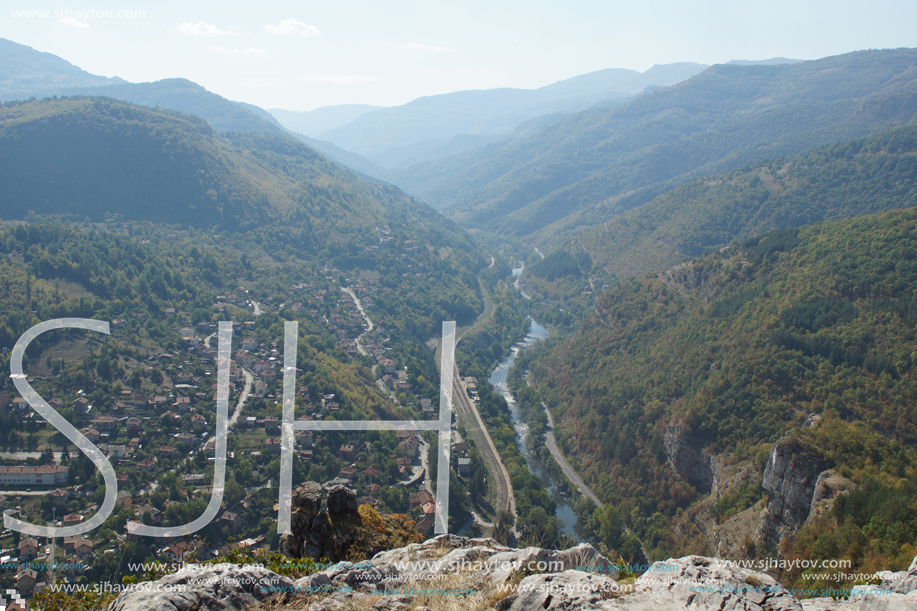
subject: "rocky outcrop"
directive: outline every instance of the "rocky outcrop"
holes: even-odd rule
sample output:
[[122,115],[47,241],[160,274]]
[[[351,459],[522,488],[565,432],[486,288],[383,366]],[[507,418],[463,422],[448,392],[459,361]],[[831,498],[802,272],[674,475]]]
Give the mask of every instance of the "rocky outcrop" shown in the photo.
[[714,476],[711,466],[711,457],[703,452],[700,443],[684,433],[679,426],[669,425],[663,440],[665,453],[669,463],[677,473],[694,485],[700,491],[705,493],[710,492],[713,484]]
[[208,566],[189,565],[172,574],[155,581],[136,584],[133,589],[124,592],[109,606],[108,611],[192,611],[196,610],[219,611],[233,611],[242,609],[283,591],[294,591],[295,582],[262,567],[221,564]]
[[839,495],[856,486],[852,481],[833,470],[829,469],[820,473],[815,484],[811,507],[806,523],[808,523],[821,516],[829,515],[834,504]]
[[140,584],[135,592],[122,593],[107,611],[322,611],[365,609],[380,611],[405,611],[431,609],[495,609],[499,611],[527,611],[532,608],[559,611],[664,611],[680,609],[731,611],[895,611],[917,608],[917,558],[908,571],[883,574],[885,578],[880,586],[857,586],[849,600],[824,598],[799,601],[768,575],[701,555],[656,562],[634,584],[620,584],[615,566],[588,544],[561,551],[537,548],[511,549],[491,539],[469,539],[452,535],[445,535],[380,553],[361,563],[343,562],[293,582],[265,569],[224,565],[212,567],[189,566],[154,583]]
[[795,444],[787,442],[778,442],[773,447],[763,476],[762,487],[768,492],[768,502],[756,529],[754,539],[764,543],[766,547],[776,548],[783,537],[792,535],[807,521],[812,505],[817,482],[826,465],[821,458]]
[[601,610],[656,611],[680,609],[704,609],[728,611],[748,611],[757,610],[780,611],[801,611],[802,607],[799,601],[768,575],[760,572],[728,565],[720,560],[699,556],[690,556],[679,559],[671,559],[653,564],[647,572],[636,581],[634,591],[596,607]]
[[140,584],[134,592],[122,593],[107,611],[268,611],[342,611],[359,608],[380,611],[421,611],[432,609],[494,609],[500,611],[527,611],[534,608],[554,611],[664,611],[674,610],[763,611],[893,611],[917,608],[917,558],[907,572],[885,573],[881,586],[857,586],[848,600],[824,598],[799,601],[768,575],[711,558],[694,556],[657,562],[632,584],[620,584],[615,566],[588,544],[562,551],[537,548],[511,549],[489,539],[472,539],[451,535],[442,536],[380,553],[361,563],[342,562],[293,582],[266,569],[225,565],[206,567],[192,565],[152,583]]
[[413,528],[413,523],[406,516],[396,515],[382,516],[369,507],[358,508],[355,492],[343,486],[334,486],[327,490],[326,508],[322,510],[322,488],[318,483],[309,481],[300,486],[292,493],[291,533],[281,535],[280,550],[287,557],[323,559],[333,562],[363,558],[370,556],[381,550],[403,545],[421,538]]

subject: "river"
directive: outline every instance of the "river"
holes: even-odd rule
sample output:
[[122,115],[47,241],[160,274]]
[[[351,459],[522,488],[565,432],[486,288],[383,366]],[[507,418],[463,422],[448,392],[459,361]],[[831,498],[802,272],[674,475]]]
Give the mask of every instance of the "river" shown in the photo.
[[585,541],[576,532],[577,517],[573,509],[565,498],[561,496],[550,476],[541,466],[537,459],[533,457],[527,446],[528,427],[523,420],[519,411],[519,407],[513,396],[507,389],[507,376],[521,350],[532,346],[538,341],[544,340],[548,335],[547,329],[530,318],[531,324],[529,333],[524,340],[515,345],[508,356],[501,360],[499,364],[493,371],[488,380],[503,396],[507,401],[516,434],[516,443],[525,460],[529,471],[539,477],[545,482],[557,508],[555,514],[563,523],[562,531],[568,536],[575,539],[579,543]]

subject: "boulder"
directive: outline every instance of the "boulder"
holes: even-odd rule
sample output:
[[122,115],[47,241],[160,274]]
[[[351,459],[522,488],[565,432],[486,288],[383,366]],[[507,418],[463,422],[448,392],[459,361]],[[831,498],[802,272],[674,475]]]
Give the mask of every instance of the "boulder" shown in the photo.
[[333,515],[345,514],[357,511],[357,504],[356,495],[354,491],[341,485],[332,486],[328,491],[327,504],[328,512]]
[[211,565],[186,565],[175,573],[163,577],[156,581],[137,584],[130,590],[123,591],[108,607],[108,611],[239,611],[244,608],[276,594],[293,592],[296,587],[293,581],[264,568],[253,566],[241,566],[229,564]]

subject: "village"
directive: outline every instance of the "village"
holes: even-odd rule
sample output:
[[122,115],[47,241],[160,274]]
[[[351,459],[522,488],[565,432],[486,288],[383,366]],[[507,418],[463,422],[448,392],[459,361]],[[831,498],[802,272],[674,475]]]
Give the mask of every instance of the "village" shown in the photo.
[[[105,454],[118,475],[117,508],[100,531],[48,542],[7,530],[0,537],[0,564],[19,567],[0,576],[25,597],[46,586],[47,580],[76,580],[136,538],[127,533],[126,523],[133,519],[156,527],[191,522],[211,498],[215,456],[216,321],[189,321],[185,313],[171,309],[165,314],[180,327],[182,350],[149,355],[141,366],[151,383],[132,386],[126,374],[122,391],[106,406],[95,406],[82,390],[72,397],[54,396],[48,404],[73,419],[84,436]],[[349,277],[333,267],[313,282],[291,283],[286,293],[255,302],[242,292],[216,296],[212,309],[220,316],[252,311],[245,321],[233,322],[232,360],[230,365],[227,482],[218,518],[192,540],[159,538],[145,543],[159,560],[182,561],[189,556],[204,559],[226,553],[233,547],[253,551],[277,546],[276,523],[270,518],[276,503],[279,469],[282,379],[279,338],[270,339],[256,323],[263,312],[287,309],[324,327],[351,359],[372,362],[375,387],[380,397],[409,418],[432,420],[439,415],[438,387],[399,363],[386,326],[372,322],[377,301],[390,291],[372,277]],[[423,536],[432,532],[436,509],[428,466],[430,443],[412,429],[392,432],[295,432],[294,483],[311,479],[327,487],[342,484],[356,490],[359,502],[390,512],[408,513]],[[0,505],[7,514],[28,522],[61,526],[76,525],[95,514],[105,491],[92,464],[82,454],[63,451],[21,454],[35,464],[11,464],[14,453],[2,455],[6,464],[0,467]],[[343,395],[316,383],[311,374],[297,374],[295,419],[358,419],[358,411]],[[37,430],[46,426],[23,398],[0,393],[0,403]],[[468,446],[455,430],[452,446],[452,468],[461,476],[470,476],[473,468]],[[130,321],[117,318],[110,323],[115,337]],[[382,244],[390,239],[385,227],[377,229]],[[468,380],[472,399],[477,400],[473,379]],[[419,276],[408,259],[406,267]]]

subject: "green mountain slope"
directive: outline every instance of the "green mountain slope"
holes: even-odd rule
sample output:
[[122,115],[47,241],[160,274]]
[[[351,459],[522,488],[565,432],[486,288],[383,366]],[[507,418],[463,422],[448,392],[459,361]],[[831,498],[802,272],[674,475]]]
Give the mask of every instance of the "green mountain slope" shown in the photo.
[[[666,438],[691,439],[695,449],[731,462],[749,461],[763,468],[771,444],[790,432],[826,464],[860,484],[894,487],[900,478],[915,477],[917,438],[912,424],[917,416],[917,332],[917,211],[890,212],[790,230],[778,230],[707,255],[667,272],[626,280],[597,300],[596,311],[574,335],[549,350],[530,367],[537,387],[553,413],[560,446],[603,501],[616,505],[629,526],[643,536],[644,544],[657,555],[691,547],[692,542],[679,539],[674,529],[682,510],[700,498],[701,490],[668,465],[679,462]],[[870,553],[898,554],[901,542],[880,553],[885,535],[866,529],[854,559],[860,562]]]
[[77,98],[24,103],[7,103],[0,111],[0,197],[6,217],[22,218],[31,210],[39,214],[80,214],[99,220],[107,213],[157,222],[180,222],[203,226],[217,226],[230,229],[275,223],[285,218],[303,222],[304,203],[320,207],[322,217],[355,231],[381,221],[383,209],[395,202],[406,203],[407,199],[395,189],[369,185],[298,142],[285,137],[234,133],[225,137],[214,133],[208,124],[196,117],[151,109],[102,98]]
[[779,159],[765,164],[692,181],[577,236],[574,241],[588,252],[595,264],[620,277],[670,268],[688,256],[697,256],[705,249],[723,246],[735,238],[746,238],[774,229],[783,229],[899,208],[917,207],[917,126],[909,126],[866,139],[856,139],[820,148],[807,154]]
[[228,100],[186,79],[174,78],[145,83],[129,83],[118,78],[111,79],[90,74],[52,54],[39,52],[23,45],[0,38],[0,101],[21,100],[54,96],[104,96],[144,106],[168,109],[204,118],[216,131],[248,132],[294,138],[319,151],[329,158],[369,177],[381,178],[383,170],[363,157],[330,143],[305,136],[283,126],[268,112],[254,105]]
[[200,85],[186,79],[177,78],[145,83],[125,83],[106,87],[104,90],[80,88],[67,88],[60,91],[61,96],[104,96],[143,106],[164,108],[198,116],[206,120],[212,128],[218,131],[242,131],[273,135],[285,135],[286,131],[267,113],[250,105],[234,102],[208,91]]
[[909,93],[917,90],[917,49],[860,52],[789,65],[715,66],[687,81],[617,107],[584,111],[557,121],[530,136],[419,167],[389,179],[446,211],[467,226],[492,230],[505,235],[527,236],[541,230],[542,243],[550,238],[550,225],[579,210],[605,203],[616,204],[615,197],[661,182],[707,175],[778,156],[801,153],[814,147],[886,130],[911,118],[917,110]]
[[0,101],[52,95],[63,87],[96,87],[124,83],[123,79],[98,76],[84,71],[56,55],[37,51],[29,47],[0,37]]

